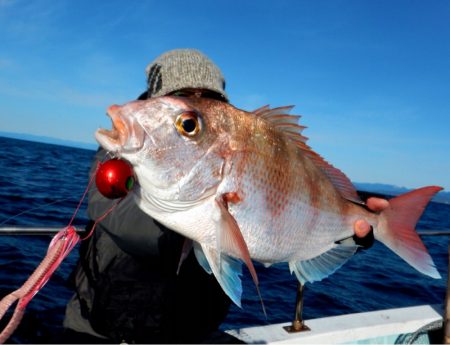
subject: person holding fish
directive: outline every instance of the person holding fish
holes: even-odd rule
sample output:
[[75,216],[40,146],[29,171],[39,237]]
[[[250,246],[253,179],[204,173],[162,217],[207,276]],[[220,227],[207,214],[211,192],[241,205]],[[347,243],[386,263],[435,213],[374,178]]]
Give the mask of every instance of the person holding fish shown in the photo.
[[[143,210],[134,197],[127,197],[98,225],[90,239],[81,243],[79,262],[73,275],[76,286],[76,293],[68,304],[64,323],[66,340],[79,343],[87,342],[185,343],[214,342],[214,334],[226,316],[231,300],[222,280],[218,282],[205,263],[191,250],[192,242],[180,234],[163,225]],[[177,49],[162,54],[146,67],[148,87],[138,100],[145,100],[163,96],[174,96],[173,107],[177,107],[177,99],[204,99],[227,104],[228,98],[225,89],[225,80],[220,70],[208,57],[195,49]],[[89,217],[95,221],[114,204],[95,189],[90,192],[88,210]],[[371,226],[365,217],[355,219],[353,226],[354,242],[363,246],[370,246],[373,239]],[[187,112],[177,125],[189,137],[197,124],[195,114]],[[378,214],[390,205],[385,199],[371,198],[365,203],[367,207]],[[223,212],[228,205],[239,201],[240,195],[229,193],[223,197],[219,207]],[[97,163],[108,157],[105,149],[98,150],[90,175],[95,174]],[[120,141],[123,128],[117,125],[115,133],[111,134],[111,140]],[[146,129],[142,125],[132,129],[136,137],[143,136]],[[171,176],[172,171],[176,176],[175,167],[166,171],[167,179],[184,177]],[[201,171],[197,171],[199,178],[204,178]],[[180,209],[187,206],[173,204]],[[248,266],[247,258],[242,258]]]

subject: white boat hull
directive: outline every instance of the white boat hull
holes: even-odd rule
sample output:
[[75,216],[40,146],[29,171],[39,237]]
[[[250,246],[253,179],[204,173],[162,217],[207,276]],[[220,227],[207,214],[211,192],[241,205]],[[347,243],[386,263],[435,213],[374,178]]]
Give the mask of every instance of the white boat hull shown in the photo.
[[442,317],[439,311],[429,305],[392,309],[313,319],[304,321],[310,330],[297,333],[289,333],[282,327],[291,325],[288,323],[244,328],[225,331],[229,334],[247,343],[287,344],[322,343],[346,344],[350,343],[373,344],[392,344],[399,341],[404,342],[410,340],[417,335],[416,342],[421,343],[430,343],[428,336],[428,329],[438,329],[442,327]]

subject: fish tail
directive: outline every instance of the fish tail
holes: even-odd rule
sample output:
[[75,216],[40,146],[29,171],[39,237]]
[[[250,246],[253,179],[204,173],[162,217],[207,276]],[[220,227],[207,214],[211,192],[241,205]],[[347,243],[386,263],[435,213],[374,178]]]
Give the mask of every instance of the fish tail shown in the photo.
[[433,262],[433,261],[421,239],[415,230],[415,226],[432,197],[443,188],[435,186],[430,186],[417,189],[389,200],[390,206],[381,212],[377,229],[374,232],[375,238],[384,244],[408,263],[420,272],[433,278],[439,279],[441,277]]

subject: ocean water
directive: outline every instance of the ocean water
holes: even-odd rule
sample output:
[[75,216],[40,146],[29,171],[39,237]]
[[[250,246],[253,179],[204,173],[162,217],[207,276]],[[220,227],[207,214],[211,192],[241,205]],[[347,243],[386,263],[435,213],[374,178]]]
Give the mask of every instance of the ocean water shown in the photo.
[[[423,240],[443,278],[439,280],[429,278],[417,272],[377,241],[370,249],[360,251],[342,268],[324,281],[306,285],[304,296],[304,319],[391,308],[428,304],[443,306],[446,290],[449,238],[445,236],[424,236]],[[69,221],[88,182],[88,172],[94,151],[25,141],[0,137],[0,226],[25,226],[64,227]],[[243,309],[232,306],[227,318],[222,326],[223,329],[292,321],[297,285],[296,279],[290,275],[287,265],[279,264],[268,268],[257,265],[261,293],[267,310],[267,320],[262,311],[260,302],[248,272],[244,270],[244,284]],[[62,328],[65,306],[73,292],[68,280],[79,255],[76,247],[46,285],[29,304],[24,319],[10,341],[20,343],[44,343],[50,341]],[[0,236],[0,297],[4,296],[23,284],[45,255],[51,236],[35,235]],[[450,230],[450,205],[431,203],[420,220],[417,229],[422,230]],[[84,203],[74,223],[82,228],[87,221]],[[4,319],[0,323],[1,329],[6,324]]]

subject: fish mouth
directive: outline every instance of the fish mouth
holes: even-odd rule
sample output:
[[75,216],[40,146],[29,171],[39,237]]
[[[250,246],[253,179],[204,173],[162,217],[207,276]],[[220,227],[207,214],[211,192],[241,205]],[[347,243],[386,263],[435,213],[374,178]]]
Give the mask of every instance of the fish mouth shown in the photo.
[[101,128],[96,131],[95,136],[96,139],[101,146],[108,151],[112,152],[135,151],[141,148],[143,144],[143,139],[144,135],[142,127],[129,121],[131,119],[126,119],[121,115],[122,107],[115,105],[111,105],[107,111],[107,115],[111,118],[112,124],[111,130]]

